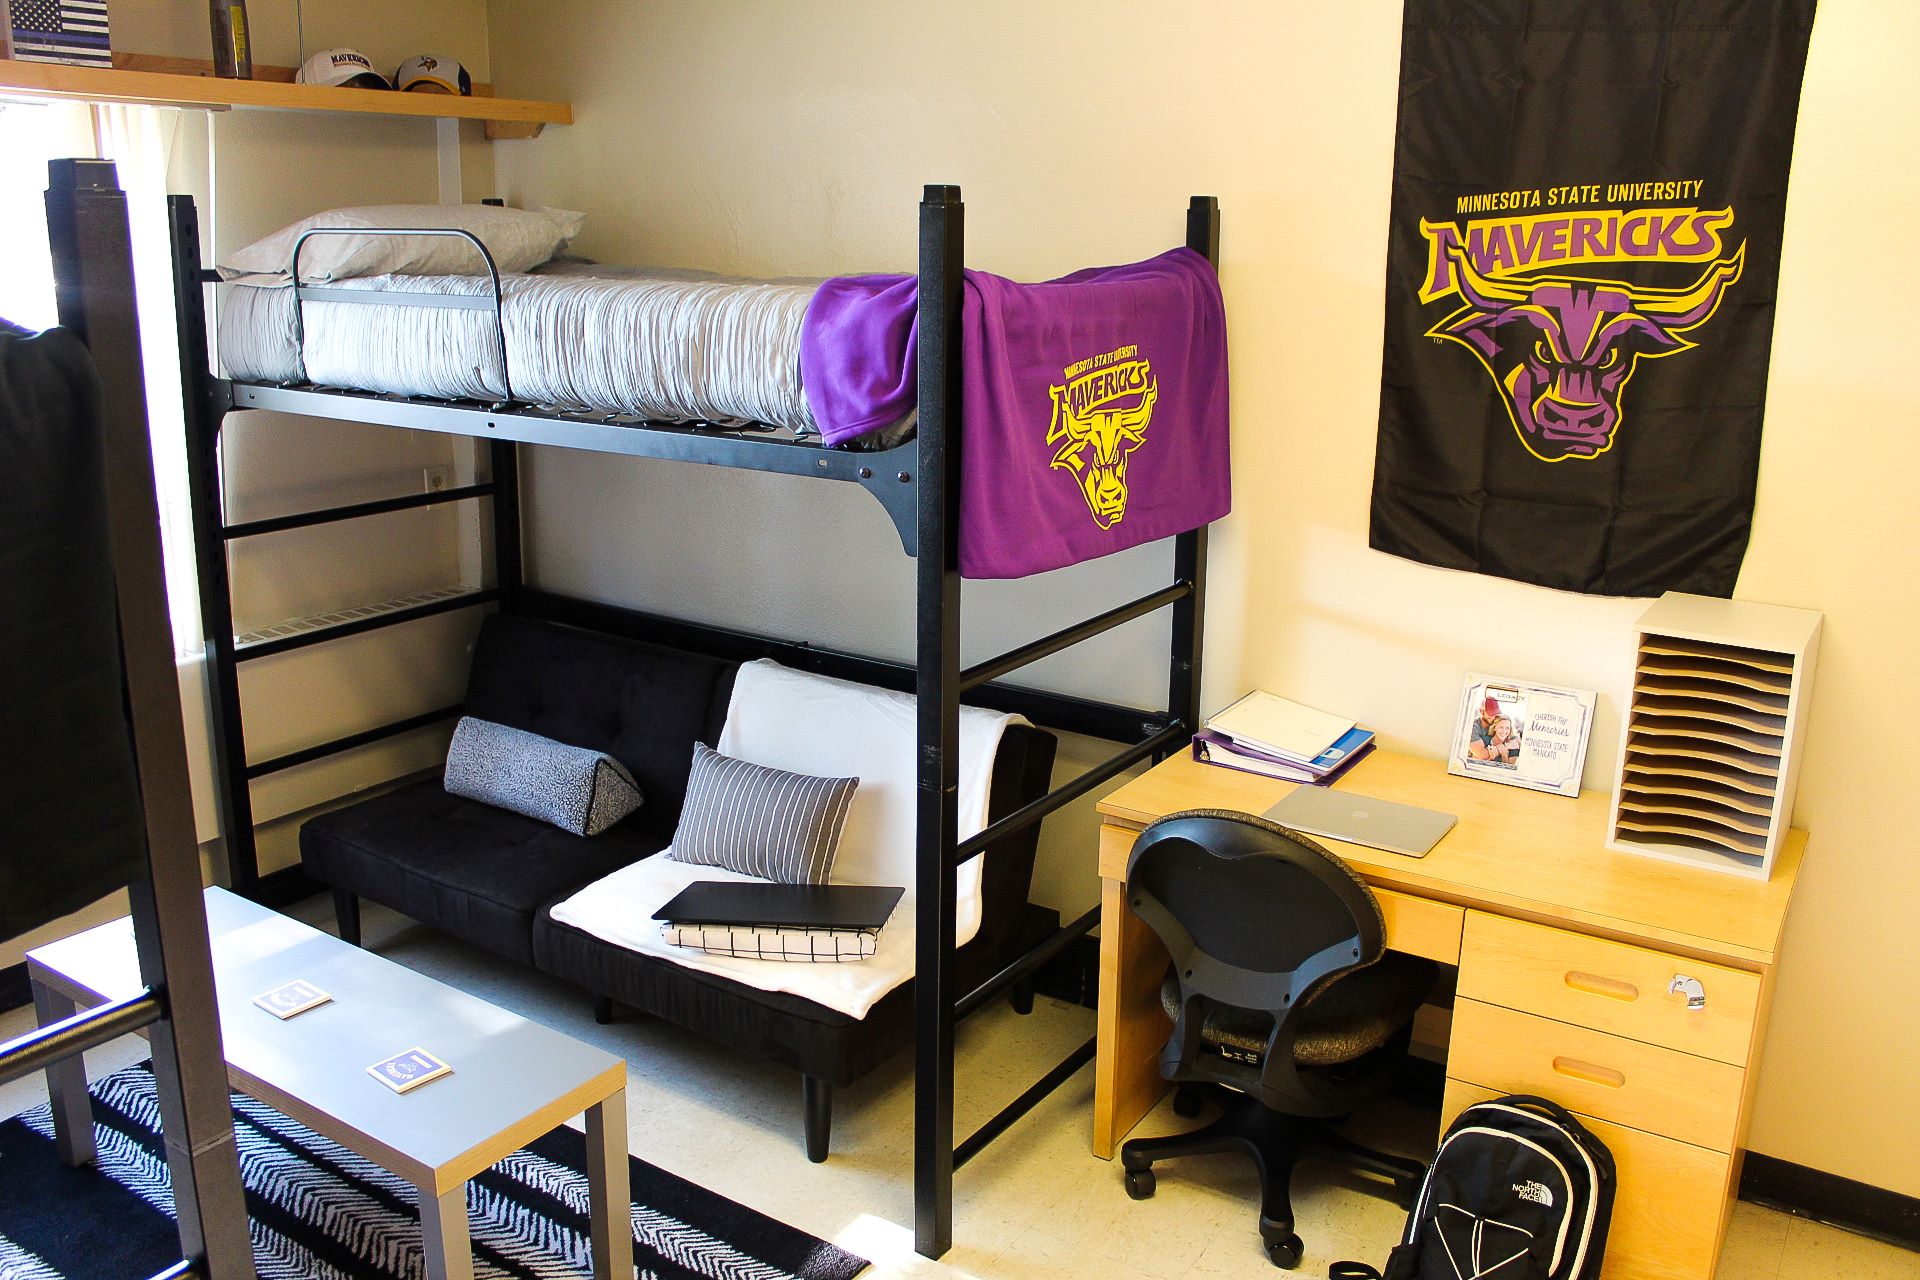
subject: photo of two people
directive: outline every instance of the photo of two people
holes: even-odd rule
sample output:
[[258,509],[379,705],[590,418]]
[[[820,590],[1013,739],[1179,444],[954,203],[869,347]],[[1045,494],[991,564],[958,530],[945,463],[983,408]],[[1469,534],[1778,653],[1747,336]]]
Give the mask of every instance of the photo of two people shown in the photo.
[[1473,762],[1507,768],[1515,768],[1520,754],[1522,738],[1521,726],[1525,723],[1525,696],[1517,689],[1483,685],[1485,692],[1471,717],[1465,740],[1464,758]]

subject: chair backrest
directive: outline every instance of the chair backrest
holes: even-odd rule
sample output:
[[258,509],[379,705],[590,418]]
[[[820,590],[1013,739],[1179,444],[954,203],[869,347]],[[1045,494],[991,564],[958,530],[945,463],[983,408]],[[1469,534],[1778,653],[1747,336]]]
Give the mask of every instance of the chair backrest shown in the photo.
[[[1166,944],[1181,993],[1174,1031],[1160,1059],[1164,1077],[1216,1080],[1260,1097],[1271,1107],[1300,1114],[1330,1114],[1344,1103],[1345,1088],[1300,1072],[1293,1051],[1302,1003],[1315,986],[1332,975],[1373,963],[1384,951],[1384,922],[1372,891],[1347,864],[1305,836],[1248,813],[1203,810],[1169,814],[1148,827],[1137,840],[1127,870],[1129,904]],[[1208,1001],[1267,1013],[1273,1024],[1257,1062],[1201,1052]]]

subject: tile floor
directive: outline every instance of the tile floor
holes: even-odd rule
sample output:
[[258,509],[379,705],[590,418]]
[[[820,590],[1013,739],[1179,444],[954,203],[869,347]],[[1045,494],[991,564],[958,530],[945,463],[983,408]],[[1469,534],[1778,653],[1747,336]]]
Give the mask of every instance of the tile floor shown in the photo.
[[[1166,1166],[1153,1201],[1129,1201],[1116,1165],[1093,1158],[1087,1148],[1092,1088],[1090,1066],[985,1151],[956,1177],[956,1247],[937,1264],[912,1253],[911,1223],[911,1070],[904,1056],[839,1095],[832,1159],[809,1166],[800,1147],[800,1089],[792,1073],[710,1045],[666,1025],[624,1013],[609,1027],[596,1026],[584,995],[368,905],[363,926],[367,944],[389,957],[628,1058],[631,1149],[640,1157],[871,1258],[873,1279],[1012,1280],[1067,1275],[1155,1280],[1270,1280],[1273,1275],[1255,1232],[1257,1183],[1249,1164],[1208,1158]],[[1832,1228],[1740,1203],[1719,1268],[1724,1280],[1920,1280],[1920,1256]],[[1019,1019],[1003,1006],[982,1012],[960,1029],[956,1130],[965,1135],[1093,1032],[1091,1011],[1042,998],[1031,1018]],[[1328,1262],[1346,1257],[1381,1263],[1404,1217],[1390,1202],[1361,1193],[1355,1179],[1308,1171],[1297,1183],[1294,1209],[1307,1252],[1299,1276],[1325,1276]],[[1369,1118],[1371,1142],[1417,1154],[1431,1147],[1437,1115],[1393,1103]],[[88,1055],[90,1073],[103,1073],[146,1056],[144,1044],[130,1039]],[[45,1099],[37,1077],[0,1087],[0,1115],[11,1115]],[[1142,1123],[1141,1134],[1172,1131],[1186,1124],[1164,1104]],[[0,1016],[0,1039],[28,1028],[30,1010]],[[318,898],[295,912],[317,923],[327,917]]]

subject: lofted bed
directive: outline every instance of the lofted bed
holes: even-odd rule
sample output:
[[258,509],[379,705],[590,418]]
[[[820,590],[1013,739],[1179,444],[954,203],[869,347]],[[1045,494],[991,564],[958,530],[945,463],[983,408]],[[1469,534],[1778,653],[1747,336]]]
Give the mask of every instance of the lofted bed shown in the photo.
[[[1171,584],[974,666],[960,666],[964,468],[981,464],[963,454],[963,204],[957,186],[927,186],[920,206],[918,268],[904,390],[914,407],[861,447],[842,447],[802,417],[749,413],[738,398],[668,417],[629,384],[618,403],[587,404],[557,387],[563,368],[539,376],[510,340],[534,295],[582,289],[563,269],[536,286],[499,271],[484,243],[460,231],[486,260],[487,272],[461,283],[305,283],[296,245],[287,288],[245,306],[268,314],[253,331],[291,337],[292,346],[255,343],[243,360],[223,333],[223,352],[250,377],[218,377],[209,351],[205,287],[224,278],[202,265],[197,215],[190,199],[174,197],[170,206],[195,535],[214,716],[214,752],[230,885],[262,900],[284,901],[311,891],[298,870],[260,874],[249,785],[255,779],[458,717],[455,705],[268,759],[249,761],[237,673],[248,661],[455,610],[482,606],[734,659],[770,657],[787,666],[914,694],[917,706],[914,1232],[919,1252],[937,1258],[952,1244],[952,1175],[1094,1056],[1091,1038],[973,1134],[954,1142],[954,1024],[1024,982],[1095,928],[1097,909],[1062,927],[977,988],[959,991],[954,970],[956,873],[964,862],[1136,765],[1182,749],[1198,722],[1208,527],[1184,527],[1174,536]],[[757,470],[859,485],[882,505],[917,568],[915,663],[894,662],[657,616],[535,590],[523,582],[517,448],[524,443]],[[489,503],[494,585],[371,610],[324,627],[237,643],[225,548],[239,539],[443,503]],[[456,488],[239,523],[226,522],[218,444],[233,416],[252,409],[458,435],[488,442],[489,479]],[[1105,761],[964,839],[956,821],[959,708],[963,702],[1023,714],[1037,724],[1120,743]],[[1002,679],[1041,658],[1165,607],[1174,610],[1165,708],[1148,710],[1017,687]],[[467,346],[439,373],[442,395],[318,382],[326,326],[341,334],[346,312],[380,313],[387,328],[458,330]],[[1195,196],[1186,211],[1185,250],[1206,259],[1208,287],[1220,237],[1217,201]],[[607,289],[618,307],[651,289],[704,282],[653,278],[636,289]],[[792,302],[772,293],[755,302],[776,311]],[[1113,418],[1102,423],[1108,434],[1139,429]],[[1151,510],[1131,527],[1151,529]],[[1224,374],[1218,390],[1224,437]],[[1082,496],[1100,516],[1092,487]]]

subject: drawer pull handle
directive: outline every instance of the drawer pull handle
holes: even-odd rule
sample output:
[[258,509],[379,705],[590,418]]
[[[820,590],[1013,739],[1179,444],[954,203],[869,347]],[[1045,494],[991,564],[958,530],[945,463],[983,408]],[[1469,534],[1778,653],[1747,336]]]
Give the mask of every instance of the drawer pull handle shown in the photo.
[[1668,989],[1670,994],[1685,996],[1686,1009],[1696,1011],[1706,1008],[1706,996],[1703,984],[1697,979],[1676,973],[1670,982]]
[[1625,1086],[1626,1076],[1618,1071],[1567,1057],[1556,1057],[1552,1063],[1553,1070],[1560,1074],[1590,1083],[1616,1089]]
[[1574,990],[1627,1002],[1638,1000],[1639,988],[1628,982],[1580,971],[1568,971],[1565,976],[1565,984]]

